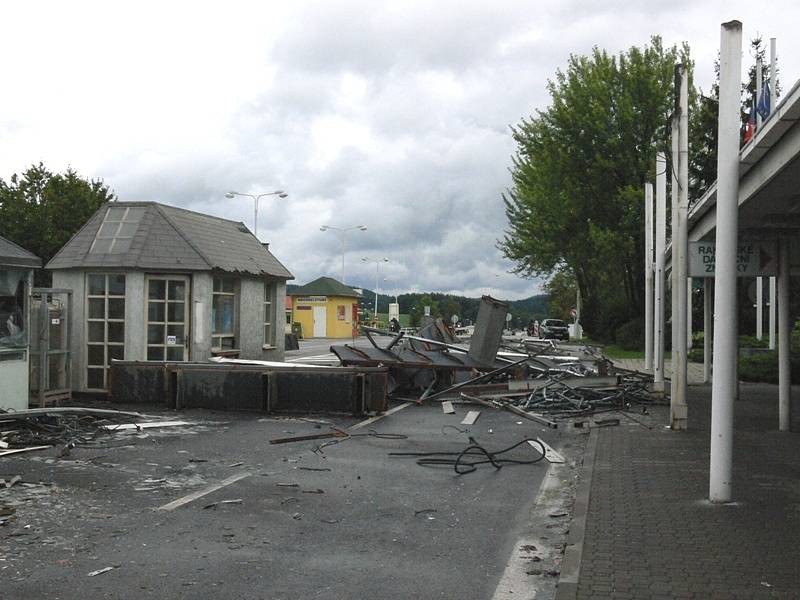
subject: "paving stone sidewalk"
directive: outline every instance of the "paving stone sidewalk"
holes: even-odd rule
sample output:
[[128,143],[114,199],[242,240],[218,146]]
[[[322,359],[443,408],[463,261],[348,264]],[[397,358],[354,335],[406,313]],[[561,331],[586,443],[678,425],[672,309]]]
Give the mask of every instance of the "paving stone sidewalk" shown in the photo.
[[[651,411],[652,431],[623,419],[622,426],[597,429],[597,448],[592,476],[577,598],[659,599],[676,598],[800,598],[800,434],[777,432],[777,386],[742,383],[735,409],[734,504],[720,506],[707,503],[709,466],[710,386],[689,387],[690,427],[685,433],[666,430],[667,414],[662,406]],[[794,391],[794,431],[800,431],[800,388]]]

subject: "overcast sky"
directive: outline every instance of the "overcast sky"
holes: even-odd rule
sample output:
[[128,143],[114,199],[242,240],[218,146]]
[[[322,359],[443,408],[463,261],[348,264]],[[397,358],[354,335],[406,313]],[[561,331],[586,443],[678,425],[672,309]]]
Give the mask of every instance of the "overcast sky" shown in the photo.
[[4,4],[0,54],[4,89],[0,93],[0,177],[6,178],[40,161],[57,172],[71,166],[84,176],[103,179],[122,200],[151,200],[244,221],[253,230],[253,200],[224,198],[227,190],[254,193],[285,189],[290,197],[261,200],[259,235],[302,284],[323,275],[341,278],[340,236],[319,227],[366,225],[368,230],[347,233],[346,282],[374,289],[376,267],[360,259],[390,259],[380,267],[381,291],[436,291],[514,299],[538,293],[541,282],[515,277],[495,246],[506,225],[501,195],[510,183],[508,168],[515,149],[508,127],[548,104],[545,84],[573,53],[586,54],[595,45],[616,53],[660,33],[667,45],[688,40],[696,63],[696,82],[706,91],[712,80],[721,22],[736,18],[743,22],[745,42],[757,34],[776,38],[784,91],[800,77],[799,9],[796,2],[606,1],[506,2],[435,1],[415,2],[228,2],[16,2]]

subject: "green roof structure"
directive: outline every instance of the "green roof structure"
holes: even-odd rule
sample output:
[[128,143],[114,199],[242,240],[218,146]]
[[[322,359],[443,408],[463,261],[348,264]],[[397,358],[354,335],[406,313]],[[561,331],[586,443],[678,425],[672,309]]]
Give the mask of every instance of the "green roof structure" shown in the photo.
[[361,295],[352,288],[343,284],[332,278],[328,277],[321,277],[311,282],[298,288],[286,295],[295,296],[327,296],[350,297],[359,298]]

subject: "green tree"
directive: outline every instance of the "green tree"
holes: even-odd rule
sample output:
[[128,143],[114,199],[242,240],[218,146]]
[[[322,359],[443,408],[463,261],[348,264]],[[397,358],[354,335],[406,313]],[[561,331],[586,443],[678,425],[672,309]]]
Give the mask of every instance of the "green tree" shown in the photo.
[[[71,168],[62,174],[53,174],[40,163],[32,166],[20,175],[13,174],[7,182],[0,178],[0,234],[40,257],[45,265],[55,254],[85,223],[89,218],[103,203],[115,200],[115,196],[101,180],[88,180],[81,177]],[[37,272],[37,284],[49,284],[49,275]]]
[[[584,302],[582,321],[591,333],[605,337],[621,325],[643,311],[643,182],[654,179],[655,151],[667,149],[668,120],[674,106],[674,63],[682,62],[692,69],[687,46],[665,49],[659,37],[653,37],[649,45],[612,56],[596,47],[590,56],[571,56],[565,71],[558,70],[548,85],[551,106],[511,128],[518,148],[512,164],[512,186],[503,197],[509,225],[499,245],[505,256],[515,262],[515,270],[523,276],[550,276],[568,271],[580,287]],[[690,85],[690,103],[696,102],[696,95]]]
[[438,302],[435,301],[430,295],[426,294],[418,298],[410,310],[410,320],[411,326],[415,327],[420,325],[424,312],[424,306],[430,306],[430,315],[433,317],[441,317],[441,313]]

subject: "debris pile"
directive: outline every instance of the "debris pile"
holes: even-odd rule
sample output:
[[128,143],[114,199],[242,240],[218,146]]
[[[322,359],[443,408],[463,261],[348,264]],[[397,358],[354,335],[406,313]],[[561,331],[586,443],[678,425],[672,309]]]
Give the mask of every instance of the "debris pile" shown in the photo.
[[75,407],[51,407],[18,411],[0,412],[0,457],[50,448],[56,446],[60,448],[59,455],[66,456],[72,448],[79,446],[90,447],[102,444],[101,438],[118,429],[123,430],[189,424],[185,422],[169,421],[153,421],[151,417],[135,412]]

